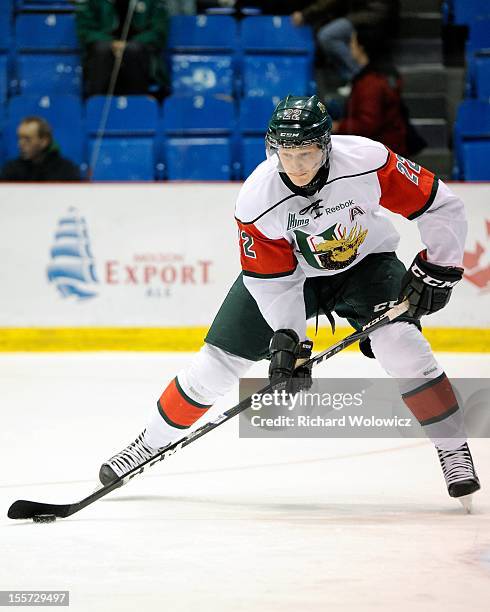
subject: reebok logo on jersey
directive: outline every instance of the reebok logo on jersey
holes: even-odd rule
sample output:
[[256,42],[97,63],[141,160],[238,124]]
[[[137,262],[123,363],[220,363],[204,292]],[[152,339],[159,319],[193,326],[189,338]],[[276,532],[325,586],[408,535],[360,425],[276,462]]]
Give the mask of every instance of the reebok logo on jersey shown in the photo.
[[300,227],[308,225],[310,221],[309,219],[297,219],[295,213],[289,213],[288,216],[287,227],[287,231]]
[[337,212],[345,208],[347,208],[353,205],[354,205],[354,200],[349,200],[347,201],[339,204],[333,207],[329,208],[325,208],[324,211],[325,214],[329,214]]

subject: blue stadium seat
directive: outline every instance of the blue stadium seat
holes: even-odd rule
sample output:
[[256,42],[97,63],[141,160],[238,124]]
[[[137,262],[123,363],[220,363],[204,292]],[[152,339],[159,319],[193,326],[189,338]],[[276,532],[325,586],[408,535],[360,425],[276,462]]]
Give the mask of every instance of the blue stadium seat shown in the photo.
[[199,96],[183,97],[170,96],[165,102],[163,110],[163,125],[165,134],[164,151],[167,178],[171,180],[229,180],[232,175],[232,133],[235,126],[235,116],[233,101],[211,96]]
[[279,98],[262,97],[244,97],[240,103],[240,112],[239,121],[241,174],[242,178],[246,178],[255,168],[258,164],[265,160],[266,156],[265,151],[265,142],[264,140],[268,122],[272,112],[279,101]]
[[[95,181],[153,181],[155,177],[155,159],[154,142],[153,138],[137,137],[115,137],[109,136],[101,142],[96,164],[91,177]],[[93,159],[95,141],[91,140],[89,146],[89,159]]]
[[[0,50],[4,51],[9,49],[11,45],[12,35],[12,0],[4,0],[0,14]],[[6,6],[3,6],[5,4],[6,2]]]
[[74,0],[17,0],[17,6],[19,10],[26,11],[32,10],[41,11],[45,11],[54,10],[59,11],[63,10],[68,11],[74,11]]
[[17,17],[15,24],[16,47],[19,52],[50,51],[58,54],[62,52],[76,52],[78,48],[78,42],[75,24],[75,16],[71,14],[42,13],[40,14],[22,14]]
[[241,133],[261,135],[264,137],[270,117],[275,107],[281,99],[278,95],[273,97],[245,97],[240,100],[239,129]]
[[[154,98],[149,96],[122,96],[112,98],[108,116],[104,131],[108,134],[121,135],[139,135],[154,134],[157,128],[158,115],[159,109],[158,104]],[[105,96],[94,96],[87,101],[86,112],[87,129],[90,134],[97,134],[107,99]]]
[[486,102],[477,100],[470,100],[466,99],[460,104],[458,109],[455,123],[459,137],[477,137],[483,135],[490,137],[490,104]]
[[264,137],[252,136],[244,136],[241,141],[241,168],[242,178],[246,179],[260,163],[264,161],[266,158]]
[[[112,98],[111,104],[97,161],[92,176],[93,180],[155,180],[155,138],[158,122],[158,105],[155,99],[148,96],[128,96]],[[88,100],[86,110],[87,129],[89,136],[90,160],[91,164],[98,131],[101,127],[106,98],[102,96],[96,96]]]
[[305,56],[259,55],[244,56],[243,65],[243,96],[256,97],[264,96],[271,98],[275,96],[281,98],[290,93],[294,95],[305,95],[312,89],[311,82],[312,66],[310,58]]
[[44,93],[49,94],[60,93],[80,95],[81,91],[82,69],[79,56],[70,55],[38,55],[24,54],[17,56],[17,70],[20,92],[29,95]]
[[0,55],[0,105],[3,105],[7,98],[8,86],[8,58],[4,55]]
[[458,25],[468,25],[475,21],[476,19],[490,16],[490,3],[486,0],[452,0],[452,10],[454,18],[454,23]]
[[[232,6],[212,6],[208,7],[203,7],[206,15],[229,15],[233,16],[236,15],[236,8]],[[241,7],[240,11],[243,16],[258,15],[262,13],[261,9],[257,7]]]
[[486,140],[481,140],[467,141],[462,143],[462,172],[464,180],[471,181],[490,181],[490,166],[488,162],[490,155],[490,139]]
[[231,140],[227,138],[197,138],[166,138],[165,147],[166,175],[169,180],[194,180],[198,181],[217,180],[229,181],[232,176],[232,167]]
[[469,35],[466,44],[466,68],[467,66],[465,81],[466,97],[474,97],[477,95],[476,88],[476,72],[477,58],[484,58],[478,61],[484,61],[490,57],[490,18],[485,19],[479,19],[469,25]]
[[0,167],[5,162],[7,158],[6,154],[4,137],[5,133],[5,128],[6,120],[4,106],[0,104]]
[[171,18],[167,48],[175,52],[208,52],[229,52],[233,51],[238,35],[236,21],[232,16],[184,15],[176,15]]
[[[459,106],[455,123],[454,136],[455,167],[453,171],[453,178],[461,180],[480,180],[475,178],[470,179],[469,176],[475,176],[476,171],[472,165],[476,154],[482,147],[482,143],[486,142],[490,142],[490,104],[483,101],[471,99],[466,99]],[[488,166],[488,159],[475,162],[478,169],[482,162]],[[468,177],[467,172],[471,172]]]
[[164,130],[168,134],[228,134],[234,129],[235,115],[233,102],[228,99],[224,99],[213,96],[204,96],[199,95],[191,97],[185,97],[171,96],[165,100],[163,111],[163,118]]
[[310,26],[297,27],[292,24],[289,16],[254,16],[244,18],[241,23],[241,47],[246,53],[257,52],[262,54],[278,52],[290,54],[302,54],[313,55],[314,49],[314,38]]
[[481,100],[490,101],[490,55],[484,56],[479,56],[479,55],[474,58],[474,68],[475,90],[476,97]]
[[175,54],[170,57],[172,93],[176,95],[219,94],[233,95],[234,84],[233,79],[233,64],[232,57],[228,55],[195,55]]
[[9,158],[18,156],[16,130],[20,121],[27,116],[40,116],[46,119],[52,127],[55,141],[60,145],[62,155],[79,165],[85,162],[85,151],[84,134],[82,118],[82,104],[78,97],[66,94],[31,96],[17,96],[10,99],[7,112],[8,122],[5,135],[7,152]]
[[490,51],[490,18],[479,19],[470,24],[469,29],[469,35],[466,44],[466,53],[472,53],[484,50]]

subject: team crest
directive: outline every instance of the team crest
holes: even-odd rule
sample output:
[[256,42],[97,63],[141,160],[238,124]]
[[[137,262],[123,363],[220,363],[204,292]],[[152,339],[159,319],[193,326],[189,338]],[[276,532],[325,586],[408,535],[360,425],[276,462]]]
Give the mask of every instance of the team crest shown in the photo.
[[357,257],[359,248],[364,241],[368,232],[357,224],[349,230],[338,223],[318,235],[309,235],[299,230],[295,230],[296,239],[300,250],[308,263],[317,269],[340,270],[350,265]]

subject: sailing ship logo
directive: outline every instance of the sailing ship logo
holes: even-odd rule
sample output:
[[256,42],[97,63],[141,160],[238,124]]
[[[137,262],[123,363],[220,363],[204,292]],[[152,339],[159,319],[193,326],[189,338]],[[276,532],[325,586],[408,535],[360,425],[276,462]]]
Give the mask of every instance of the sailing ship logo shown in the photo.
[[48,266],[47,271],[48,281],[54,284],[62,297],[67,298],[72,297],[83,300],[98,296],[96,289],[98,282],[95,267],[95,261],[91,250],[85,218],[81,216],[76,208],[70,207],[65,215],[59,220],[50,254],[51,262]]

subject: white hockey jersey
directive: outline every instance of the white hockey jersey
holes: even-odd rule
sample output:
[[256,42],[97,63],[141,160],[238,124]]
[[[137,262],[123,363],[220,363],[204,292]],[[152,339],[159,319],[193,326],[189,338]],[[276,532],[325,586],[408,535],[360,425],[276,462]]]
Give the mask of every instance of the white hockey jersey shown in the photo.
[[394,153],[378,142],[355,136],[333,136],[328,181],[320,191],[310,197],[296,195],[281,179],[273,158],[260,164],[245,182],[238,197],[235,214],[239,229],[240,251],[244,283],[256,301],[262,314],[272,329],[293,328],[304,340],[306,332],[306,319],[303,295],[303,285],[306,277],[332,275],[354,266],[369,254],[397,250],[399,235],[383,209],[388,209],[418,223],[422,240],[426,247],[428,261],[436,264],[460,266],[463,258],[466,224],[463,204],[433,173]]

